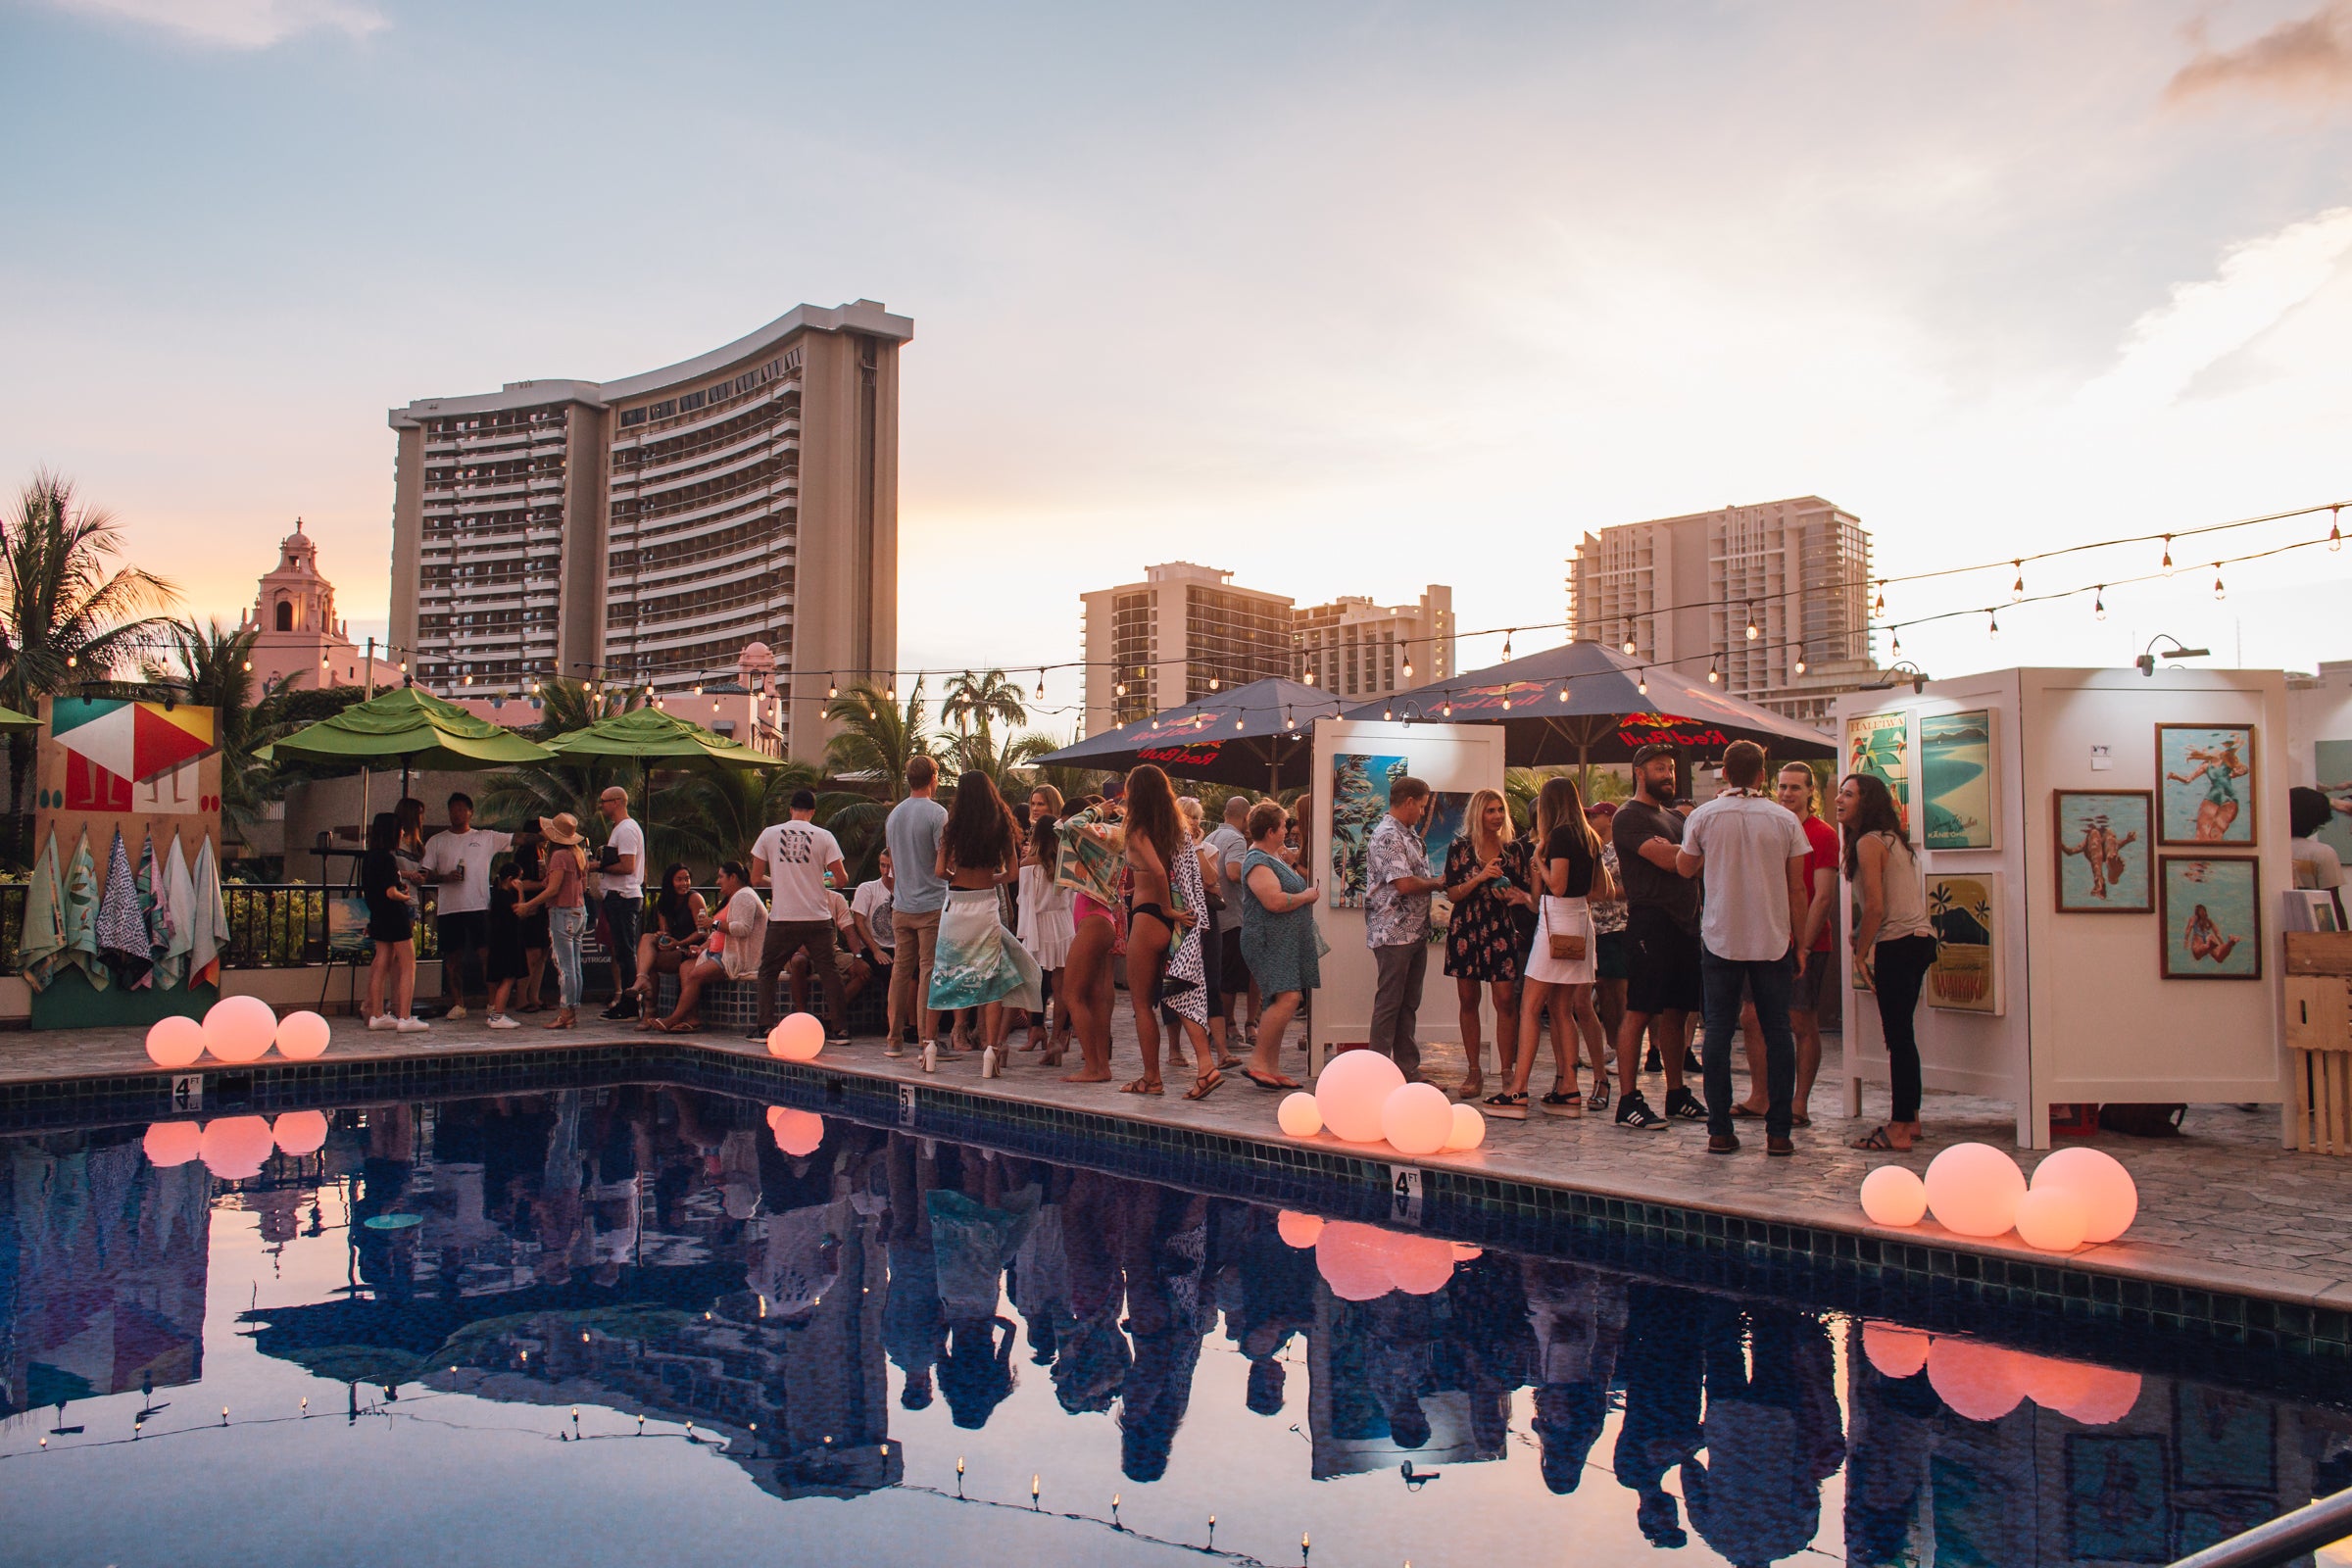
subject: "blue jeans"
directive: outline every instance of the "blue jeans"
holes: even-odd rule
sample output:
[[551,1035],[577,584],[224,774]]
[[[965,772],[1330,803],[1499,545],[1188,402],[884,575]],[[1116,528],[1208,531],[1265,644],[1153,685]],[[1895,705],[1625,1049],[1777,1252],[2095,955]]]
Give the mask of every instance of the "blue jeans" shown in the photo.
[[1702,1053],[1703,1084],[1711,1137],[1733,1135],[1731,1048],[1740,1025],[1743,994],[1752,998],[1764,1037],[1768,1106],[1765,1126],[1768,1138],[1787,1139],[1791,1125],[1795,1045],[1788,1018],[1793,972],[1791,958],[1746,961],[1725,959],[1702,948],[1701,961],[1704,1030]]
[[554,906],[549,909],[551,946],[560,980],[560,1005],[567,1011],[578,1008],[584,992],[582,965],[582,941],[587,913],[584,906]]

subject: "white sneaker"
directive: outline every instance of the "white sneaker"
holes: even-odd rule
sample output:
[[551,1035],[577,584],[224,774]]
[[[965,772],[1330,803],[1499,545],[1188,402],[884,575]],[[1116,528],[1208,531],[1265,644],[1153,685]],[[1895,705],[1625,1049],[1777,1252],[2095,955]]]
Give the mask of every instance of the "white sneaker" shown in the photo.
[[396,1032],[407,1033],[427,1032],[430,1026],[428,1022],[412,1016],[398,1018],[393,1025]]
[[443,1015],[448,1021],[457,1021],[462,1020],[467,1016],[466,1008],[461,1004],[451,1005]]
[[518,1021],[508,1015],[501,1013],[493,1013],[487,1017],[487,1027],[494,1030],[514,1030],[521,1027]]
[[367,1027],[369,1031],[393,1030],[398,1022],[391,1014],[371,1015],[368,1020]]

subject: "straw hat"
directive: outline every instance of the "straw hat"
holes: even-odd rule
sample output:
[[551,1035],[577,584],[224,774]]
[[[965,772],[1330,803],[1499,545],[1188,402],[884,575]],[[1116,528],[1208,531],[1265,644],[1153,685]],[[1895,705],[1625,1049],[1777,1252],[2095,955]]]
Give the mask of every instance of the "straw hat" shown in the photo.
[[582,841],[576,818],[571,812],[563,812],[551,817],[540,817],[538,823],[541,833],[553,845],[567,847],[577,845]]

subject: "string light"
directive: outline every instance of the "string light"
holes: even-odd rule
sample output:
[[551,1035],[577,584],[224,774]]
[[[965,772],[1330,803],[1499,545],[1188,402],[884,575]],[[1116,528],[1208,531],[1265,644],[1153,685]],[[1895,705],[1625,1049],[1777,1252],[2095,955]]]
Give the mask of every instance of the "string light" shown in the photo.
[[2164,574],[2169,577],[2174,572],[2174,564],[2170,549],[2172,535],[2168,533],[2163,536],[2164,548],[2161,568]]
[[1886,600],[1884,591],[1886,584],[1882,578],[1875,601],[1873,614],[1883,616],[1886,610]]
[[1114,696],[1122,698],[1127,695],[1127,684],[1122,680],[1114,684]]
[[1570,700],[1570,687],[1564,682],[1560,692],[1560,701],[1564,704]]
[[2011,592],[2013,602],[2024,599],[2025,591],[2022,570],[2023,563],[2021,559],[2012,562],[2017,573]]
[[2094,591],[2094,620],[2103,621],[2107,618],[2107,611],[2103,601],[2103,583]]
[[1987,632],[1988,640],[1997,641],[1999,637],[2000,631],[1997,620],[1997,613],[1988,611],[1988,623]]
[[1899,628],[1895,628],[1893,632],[1891,652],[1898,657],[1901,652]]
[[1384,708],[1382,716],[1384,720],[1393,720],[1394,714],[1390,705],[1384,702]]
[[1402,662],[1402,677],[1409,681],[1414,677],[1414,668],[1408,653]]
[[1303,676],[1303,683],[1313,687],[1316,683],[1316,669],[1310,664],[1306,669]]
[[1756,641],[1760,635],[1760,630],[1755,618],[1752,603],[1748,609],[1745,629],[1745,638],[1750,641]]
[[894,680],[886,691],[886,700],[894,704],[898,701],[897,693]]
[[2330,508],[2331,524],[2328,542],[2328,547],[2330,552],[2340,552],[2342,545],[2342,539],[2340,531],[2340,508]]
[[[1043,702],[1046,696],[1045,683],[1044,678],[1045,672],[1042,667],[1039,672],[1039,677],[1035,692],[1036,701]],[[1215,690],[1215,683],[1212,678],[1211,689]]]
[[2213,590],[2214,597],[2218,602],[2227,599],[2227,592],[2222,575],[2221,564],[2217,562],[2215,566],[2216,574]]
[[1648,692],[1648,687],[1644,670],[1638,679],[1637,689],[1640,694],[1646,696]]
[[1502,661],[1507,662],[1512,658],[1512,641],[1516,628],[1507,629],[1501,655]]
[[1621,651],[1625,656],[1632,657],[1637,653],[1637,645],[1630,621],[1625,624],[1624,630],[1625,634],[1620,645]]
[[1710,685],[1719,684],[1722,678],[1722,674],[1718,662],[1711,656],[1710,666],[1705,677]]
[[1795,658],[1792,665],[1793,673],[1801,676],[1807,672],[1807,662],[1801,653]]
[[1449,719],[1452,715],[1453,710],[1449,696],[1443,706],[1442,710],[1444,716]]
[[1208,689],[1212,692],[1219,690],[1221,682],[1219,678],[1212,675],[1208,682]]

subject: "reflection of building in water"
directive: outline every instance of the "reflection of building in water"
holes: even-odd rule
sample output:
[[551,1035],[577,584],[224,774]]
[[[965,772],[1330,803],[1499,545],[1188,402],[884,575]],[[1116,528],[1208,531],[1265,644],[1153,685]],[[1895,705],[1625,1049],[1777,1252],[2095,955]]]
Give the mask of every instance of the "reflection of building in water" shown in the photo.
[[[2027,1398],[1993,1421],[1972,1421],[1948,1409],[1926,1371],[1904,1379],[1886,1376],[1851,1341],[1845,1362],[1853,1448],[1844,1490],[1847,1560],[1858,1565],[1959,1561],[2034,1565],[2171,1562],[2352,1483],[2352,1416],[2154,1373],[2141,1375],[2138,1396],[2126,1415],[2089,1426]],[[2030,1365],[2039,1358],[2000,1351]]]
[[13,1141],[0,1167],[0,1415],[148,1386],[192,1382],[200,1371],[209,1241],[207,1171],[195,1162],[159,1169],[145,1162],[136,1131],[119,1129],[100,1134],[63,1134]]

